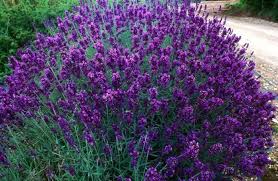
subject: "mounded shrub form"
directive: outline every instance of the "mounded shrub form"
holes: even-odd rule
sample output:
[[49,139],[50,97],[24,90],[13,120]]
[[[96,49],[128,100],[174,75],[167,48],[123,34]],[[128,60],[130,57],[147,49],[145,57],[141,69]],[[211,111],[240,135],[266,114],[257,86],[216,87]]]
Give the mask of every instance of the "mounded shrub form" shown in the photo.
[[[57,18],[57,27],[52,28],[57,32],[52,36],[38,34],[33,46],[18,52],[17,57],[10,57],[10,65],[14,73],[6,79],[7,87],[2,87],[0,93],[0,118],[2,127],[21,126],[32,119],[38,122],[44,122],[53,128],[53,136],[62,136],[68,146],[78,154],[82,154],[79,142],[86,143],[92,151],[98,150],[98,155],[90,160],[101,166],[120,162],[124,158],[129,161],[117,167],[110,166],[106,172],[111,174],[110,180],[135,180],[142,177],[145,181],[180,180],[209,180],[248,176],[262,176],[266,165],[270,162],[266,151],[273,146],[270,122],[274,115],[274,106],[269,102],[276,97],[271,93],[263,91],[259,82],[254,73],[255,64],[246,53],[248,45],[239,46],[240,37],[236,36],[231,29],[225,28],[225,19],[208,18],[208,14],[203,12],[199,6],[193,7],[186,2],[179,4],[155,0],[145,3],[136,3],[129,1],[111,4],[101,0],[96,3],[88,2],[76,7],[72,13],[67,13],[64,19]],[[2,164],[10,164],[3,152],[1,158]],[[121,174],[119,170],[125,170]]]

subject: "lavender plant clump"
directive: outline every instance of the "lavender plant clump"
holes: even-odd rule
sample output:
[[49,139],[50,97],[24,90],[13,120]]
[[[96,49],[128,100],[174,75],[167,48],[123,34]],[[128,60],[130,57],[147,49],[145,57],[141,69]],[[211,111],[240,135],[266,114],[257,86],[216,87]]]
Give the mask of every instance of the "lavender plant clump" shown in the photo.
[[[80,150],[72,128],[77,125],[81,127],[80,137],[93,148],[100,144],[105,158],[116,158],[119,150],[125,152],[130,161],[128,167],[132,170],[141,166],[142,158],[146,159],[145,172],[143,176],[146,181],[175,180],[211,180],[234,176],[263,176],[265,167],[269,162],[267,150],[273,146],[270,122],[274,115],[275,108],[270,103],[275,97],[272,93],[264,92],[254,74],[255,63],[250,60],[246,52],[248,46],[238,47],[240,37],[236,36],[231,29],[225,27],[225,20],[216,18],[209,19],[208,14],[203,12],[200,6],[193,7],[186,1],[180,4],[171,1],[163,2],[155,0],[145,3],[140,3],[127,0],[122,3],[109,4],[106,0],[98,0],[96,4],[90,1],[82,3],[72,13],[67,12],[64,18],[58,18],[54,36],[38,34],[33,46],[18,52],[17,56],[10,58],[10,65],[14,73],[6,79],[7,87],[0,87],[0,125],[21,125],[30,118],[57,125],[69,145],[78,152]],[[0,163],[6,163],[6,157],[1,153]],[[115,144],[125,143],[122,149],[116,149]],[[126,180],[133,180],[133,175],[125,175]]]

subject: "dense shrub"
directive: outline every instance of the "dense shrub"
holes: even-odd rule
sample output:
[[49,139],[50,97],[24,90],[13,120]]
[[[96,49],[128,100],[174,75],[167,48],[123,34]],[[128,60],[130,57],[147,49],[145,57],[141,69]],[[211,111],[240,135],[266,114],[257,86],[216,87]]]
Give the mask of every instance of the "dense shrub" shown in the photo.
[[269,19],[274,21],[278,21],[278,0],[240,0],[239,2],[231,6],[232,8],[230,12],[231,13],[233,14],[242,13],[244,12],[249,14],[258,16]]
[[15,54],[18,48],[22,47],[35,37],[35,32],[46,32],[46,29],[44,23],[47,19],[51,19],[58,16],[62,15],[65,10],[70,9],[73,5],[77,3],[77,0],[19,0],[2,0],[0,3],[0,83],[2,83],[4,76],[10,72],[10,69],[6,65],[8,61],[8,56]]
[[0,118],[3,130],[11,137],[2,138],[8,142],[6,151],[1,154],[2,169],[6,178],[27,178],[31,175],[62,179],[71,176],[78,180],[144,180],[148,181],[173,180],[222,180],[234,176],[263,176],[265,166],[269,163],[267,150],[272,147],[270,120],[274,117],[274,108],[269,102],[275,98],[272,94],[261,90],[260,84],[254,75],[255,64],[246,53],[247,45],[239,47],[240,38],[224,26],[225,19],[209,18],[207,13],[202,14],[199,7],[189,7],[187,1],[180,5],[152,0],[145,3],[127,1],[119,3],[108,4],[103,0],[96,3],[89,2],[76,8],[73,13],[67,13],[64,19],[57,19],[58,27],[54,36],[39,34],[33,46],[18,52],[18,58],[11,57],[10,61],[13,74],[6,79],[7,87],[0,90]]

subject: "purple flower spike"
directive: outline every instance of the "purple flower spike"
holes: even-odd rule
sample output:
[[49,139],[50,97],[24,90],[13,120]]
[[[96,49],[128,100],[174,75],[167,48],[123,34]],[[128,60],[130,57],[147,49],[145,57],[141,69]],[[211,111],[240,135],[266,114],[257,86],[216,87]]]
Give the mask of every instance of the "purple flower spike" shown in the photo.
[[146,171],[145,176],[145,177],[144,181],[162,181],[164,180],[162,176],[158,172],[156,168],[151,167]]

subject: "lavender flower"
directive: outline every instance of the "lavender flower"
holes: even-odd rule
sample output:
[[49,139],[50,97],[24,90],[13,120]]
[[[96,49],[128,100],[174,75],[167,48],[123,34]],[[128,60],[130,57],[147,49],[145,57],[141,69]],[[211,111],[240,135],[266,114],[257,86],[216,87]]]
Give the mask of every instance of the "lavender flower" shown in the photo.
[[139,157],[139,153],[136,149],[135,147],[136,145],[135,146],[136,142],[135,141],[131,141],[128,145],[128,149],[129,155],[131,158],[131,166],[134,167],[138,164],[137,163]]
[[95,146],[96,142],[95,144],[95,140],[92,134],[87,130],[85,130],[83,134],[85,135],[83,135],[85,140],[88,141],[86,142],[92,146]]
[[145,177],[144,181],[162,181],[164,180],[162,176],[158,173],[157,169],[153,167],[151,167],[146,171],[145,176]]
[[[7,87],[0,89],[0,125],[5,133],[7,126],[20,126],[30,119],[38,120],[41,110],[46,111],[45,124],[57,124],[70,147],[78,149],[71,129],[75,126],[81,129],[79,138],[93,146],[100,145],[101,152],[114,162],[119,158],[118,151],[121,150],[124,157],[130,158],[131,163],[122,167],[131,169],[126,173],[132,173],[139,160],[139,152],[146,157],[146,163],[149,167],[147,171],[138,167],[141,175],[147,181],[172,179],[213,180],[217,175],[230,176],[262,176],[265,166],[269,163],[266,150],[272,147],[271,136],[272,132],[270,122],[274,117],[275,107],[269,102],[275,98],[274,94],[262,91],[260,84],[254,74],[255,63],[248,59],[247,46],[239,47],[240,38],[225,26],[224,21],[214,17],[209,19],[207,13],[200,13],[201,7],[190,6],[189,1],[165,1],[153,0],[146,3],[137,3],[127,0],[120,4],[116,3],[110,5],[107,0],[101,0],[94,4],[82,3],[64,17],[57,20],[57,32],[52,36],[39,34],[33,46],[19,51],[16,56],[10,58],[10,65],[14,72],[6,80]],[[0,155],[0,162],[7,158]],[[127,179],[133,179],[133,175],[129,175]],[[120,144],[122,149],[115,148]],[[104,161],[104,165],[112,163]],[[55,135],[60,135],[55,130]],[[209,153],[209,159],[205,158]]]
[[58,120],[57,120],[60,127],[63,133],[66,140],[69,144],[71,147],[76,148],[76,144],[72,135],[70,126],[67,120],[61,117],[59,117]]
[[159,80],[159,84],[163,87],[167,87],[168,83],[169,85],[170,79],[170,75],[169,75],[165,73],[163,74],[162,74]]
[[0,164],[3,165],[9,165],[9,163],[6,157],[5,153],[4,153],[0,151]]

